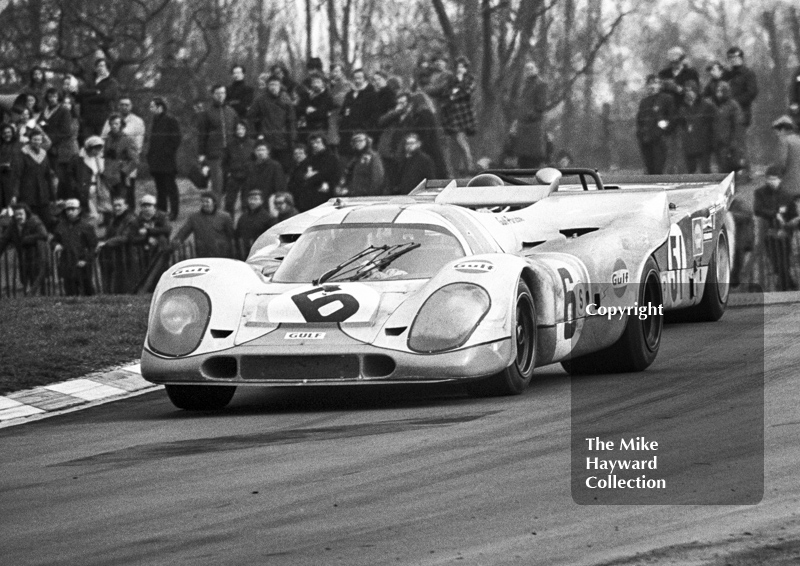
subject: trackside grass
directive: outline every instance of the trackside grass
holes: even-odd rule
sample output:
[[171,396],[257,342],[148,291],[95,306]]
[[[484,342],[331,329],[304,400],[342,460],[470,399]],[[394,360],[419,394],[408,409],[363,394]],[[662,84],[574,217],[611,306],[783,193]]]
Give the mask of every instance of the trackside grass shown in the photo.
[[0,300],[0,394],[58,382],[128,363],[140,357],[147,324],[151,295],[121,295],[88,297],[28,297]]

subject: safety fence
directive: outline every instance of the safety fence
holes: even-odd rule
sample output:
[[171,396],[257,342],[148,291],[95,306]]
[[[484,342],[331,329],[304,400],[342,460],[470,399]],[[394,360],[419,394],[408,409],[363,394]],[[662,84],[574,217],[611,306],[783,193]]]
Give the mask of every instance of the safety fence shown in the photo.
[[14,248],[9,248],[0,258],[0,298],[35,295],[60,296],[102,294],[128,294],[152,292],[161,274],[172,265],[178,262],[195,257],[195,245],[191,238],[176,248],[162,248],[131,244],[112,247],[101,247],[90,262],[80,267],[73,258],[67,258],[63,252],[53,251],[45,242],[23,251],[21,255]]

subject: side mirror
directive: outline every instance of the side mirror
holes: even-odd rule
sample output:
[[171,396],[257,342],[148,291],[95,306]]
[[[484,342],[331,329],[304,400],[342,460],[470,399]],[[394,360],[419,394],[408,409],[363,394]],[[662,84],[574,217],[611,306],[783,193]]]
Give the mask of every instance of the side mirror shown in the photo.
[[546,167],[537,171],[535,176],[537,181],[541,184],[546,185],[550,185],[554,183],[559,181],[562,176],[561,172],[557,169],[548,167]]

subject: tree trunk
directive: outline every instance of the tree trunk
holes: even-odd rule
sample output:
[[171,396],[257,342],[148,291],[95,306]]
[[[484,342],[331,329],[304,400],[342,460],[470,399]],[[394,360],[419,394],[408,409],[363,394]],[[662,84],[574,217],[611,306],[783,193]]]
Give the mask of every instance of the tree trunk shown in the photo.
[[[564,11],[563,15],[564,27],[564,34],[562,42],[561,65],[560,73],[562,82],[566,83],[573,74],[572,52],[574,21],[575,23],[575,5],[574,0],[563,0]],[[561,126],[562,132],[562,145],[567,148],[572,148],[574,143],[573,138],[575,111],[574,99],[570,89],[567,89],[563,102],[562,122]]]
[[313,27],[313,19],[312,0],[305,0],[306,24],[306,56],[309,60],[313,55],[312,33]]

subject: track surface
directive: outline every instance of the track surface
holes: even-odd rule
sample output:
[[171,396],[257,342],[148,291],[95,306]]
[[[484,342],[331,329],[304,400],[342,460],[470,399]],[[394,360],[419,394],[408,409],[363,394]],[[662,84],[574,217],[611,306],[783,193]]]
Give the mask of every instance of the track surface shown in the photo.
[[[765,485],[763,501],[756,505],[577,505],[572,499],[570,481],[570,380],[557,365],[537,370],[536,383],[522,397],[472,400],[455,387],[240,390],[226,413],[193,415],[173,409],[163,391],[0,431],[0,526],[3,564],[286,564],[290,565],[471,564],[595,564],[670,545],[700,541],[720,541],[747,531],[782,528],[800,508],[800,442],[800,389],[798,379],[800,311],[791,305],[765,306]],[[760,307],[731,309],[719,324],[667,326],[658,360],[643,376],[673,391],[686,390],[687,377],[711,379],[734,390],[744,371],[730,362],[742,348],[729,338],[759,324]],[[654,407],[610,393],[591,408],[600,415],[622,409],[646,422]],[[710,466],[712,481],[725,486],[726,470]],[[738,411],[730,410],[731,423],[737,422]]]

